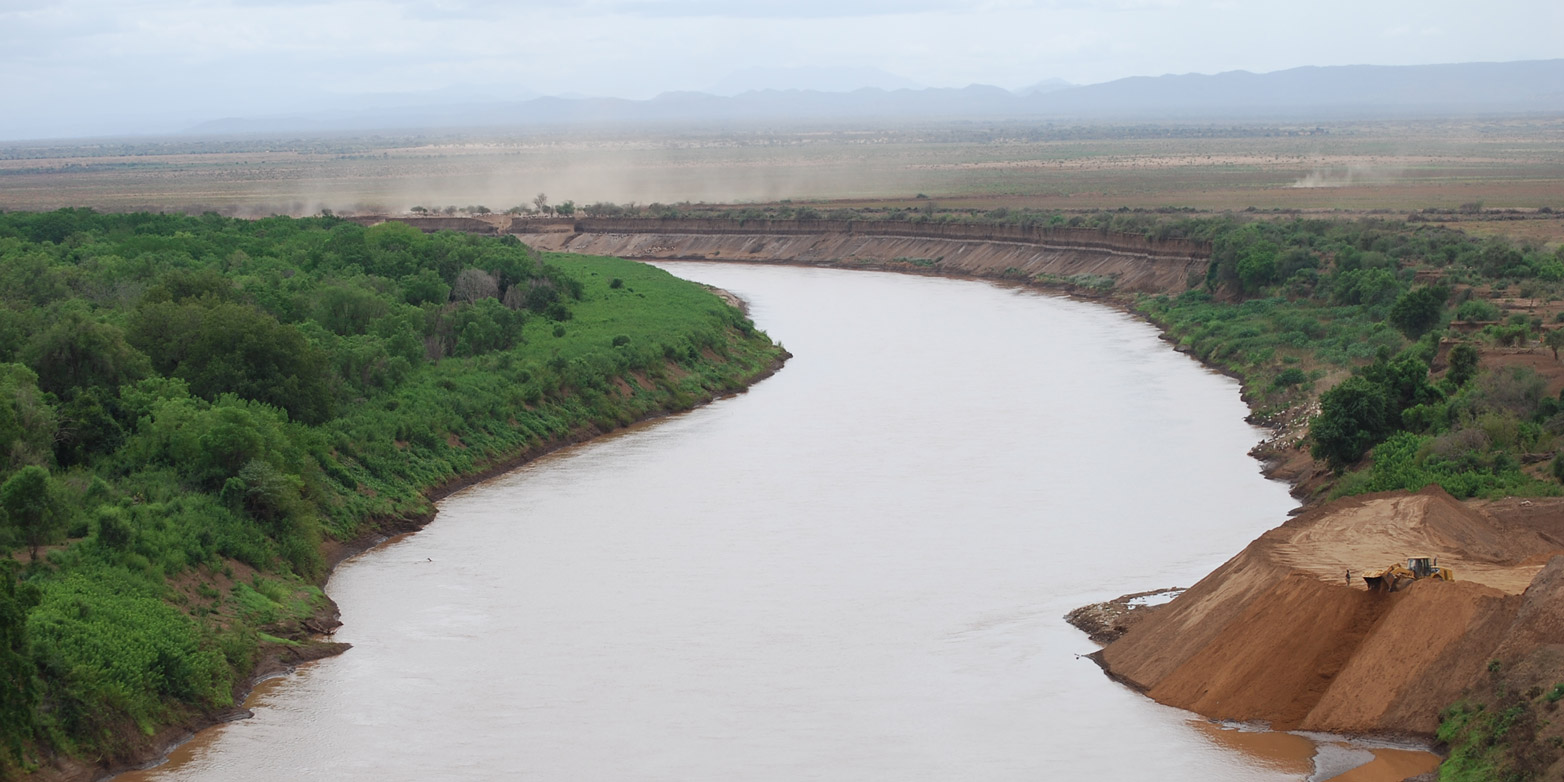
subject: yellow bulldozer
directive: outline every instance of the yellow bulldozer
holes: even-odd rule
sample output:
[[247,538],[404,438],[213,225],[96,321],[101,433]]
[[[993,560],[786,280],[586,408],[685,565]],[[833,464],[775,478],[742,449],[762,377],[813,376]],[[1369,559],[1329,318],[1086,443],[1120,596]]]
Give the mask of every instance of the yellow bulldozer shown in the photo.
[[1363,572],[1363,578],[1369,590],[1390,592],[1394,591],[1403,584],[1418,580],[1430,578],[1453,582],[1455,576],[1450,568],[1440,567],[1436,557],[1409,557],[1405,566],[1396,563],[1382,569]]

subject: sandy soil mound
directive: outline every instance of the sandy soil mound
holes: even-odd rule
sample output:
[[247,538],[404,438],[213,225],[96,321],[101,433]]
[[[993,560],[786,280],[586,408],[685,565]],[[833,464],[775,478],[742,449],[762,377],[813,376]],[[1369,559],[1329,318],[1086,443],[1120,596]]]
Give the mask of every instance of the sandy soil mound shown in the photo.
[[1342,581],[1347,570],[1352,572],[1356,586],[1364,586],[1357,578],[1363,570],[1377,568],[1421,554],[1437,556],[1442,566],[1454,568],[1458,581],[1474,581],[1514,595],[1523,592],[1544,563],[1534,558],[1560,549],[1556,542],[1518,524],[1508,523],[1478,508],[1467,507],[1435,486],[1415,494],[1396,492],[1349,498],[1304,515],[1262,536],[1272,558],[1294,570],[1306,572],[1327,581]]
[[[1564,643],[1564,557],[1542,566],[1562,549],[1547,529],[1564,506],[1531,520],[1505,507],[1494,512],[1465,505],[1433,487],[1416,494],[1397,492],[1351,498],[1308,512],[1270,531],[1167,606],[1143,620],[1096,656],[1107,671],[1160,701],[1221,719],[1267,721],[1275,728],[1354,733],[1432,734],[1439,710],[1455,700],[1502,647],[1517,656],[1538,645]],[[1426,553],[1457,572],[1455,582],[1422,581],[1389,595],[1366,591],[1361,572]]]
[[1537,576],[1527,591],[1511,625],[1504,633],[1504,639],[1495,656],[1508,660],[1525,657],[1540,647],[1557,646],[1564,650],[1564,556],[1553,557]]

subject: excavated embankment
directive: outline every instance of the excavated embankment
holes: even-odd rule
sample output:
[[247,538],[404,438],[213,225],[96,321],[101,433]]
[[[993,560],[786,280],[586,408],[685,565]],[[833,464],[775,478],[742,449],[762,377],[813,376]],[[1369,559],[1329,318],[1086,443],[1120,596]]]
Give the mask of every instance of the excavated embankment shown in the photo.
[[[1551,524],[1538,526],[1462,504],[1434,486],[1416,494],[1395,492],[1344,499],[1305,513],[1268,532],[1207,577],[1094,655],[1107,672],[1157,700],[1217,719],[1269,722],[1274,729],[1432,736],[1441,712],[1484,674],[1490,658],[1523,659],[1542,647],[1564,643],[1564,556],[1564,547]],[[1366,590],[1360,571],[1423,554],[1435,555],[1457,575],[1455,582],[1421,581],[1390,595]]]

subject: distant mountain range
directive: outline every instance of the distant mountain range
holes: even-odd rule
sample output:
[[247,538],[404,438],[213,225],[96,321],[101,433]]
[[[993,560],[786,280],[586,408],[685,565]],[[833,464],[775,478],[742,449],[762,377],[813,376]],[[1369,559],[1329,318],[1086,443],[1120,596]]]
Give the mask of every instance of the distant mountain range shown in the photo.
[[867,87],[888,90],[908,89],[917,90],[925,86],[877,68],[859,67],[806,66],[802,67],[770,68],[754,67],[742,69],[731,73],[700,91],[721,96],[731,96],[759,90],[810,90],[824,92],[844,92]]
[[977,84],[965,88],[887,89],[873,87],[847,92],[808,90],[752,90],[728,97],[702,92],[672,92],[646,100],[544,97],[518,101],[466,101],[440,105],[375,105],[283,116],[223,119],[194,126],[186,132],[201,135],[518,127],[770,124],[876,120],[1224,121],[1265,120],[1309,121],[1530,113],[1564,113],[1564,60],[1410,66],[1353,66],[1305,67],[1263,74],[1236,71],[1212,75],[1193,74],[1130,78],[1078,87],[1050,79],[1015,92]]

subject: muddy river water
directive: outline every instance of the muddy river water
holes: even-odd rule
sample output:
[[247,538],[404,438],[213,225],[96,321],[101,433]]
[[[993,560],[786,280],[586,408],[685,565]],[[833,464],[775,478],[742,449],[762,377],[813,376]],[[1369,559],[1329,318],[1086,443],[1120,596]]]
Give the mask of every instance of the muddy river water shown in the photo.
[[727,288],[751,302],[753,319],[796,355],[783,371],[742,395],[562,452],[444,500],[432,525],[343,564],[330,581],[352,651],[263,684],[249,701],[255,717],[202,733],[162,766],[121,780],[412,780],[449,779],[616,780],[1320,780],[1372,760],[1346,779],[1394,779],[1429,768],[1431,756],[1214,725],[1126,690],[1081,656],[1096,647],[1061,618],[1070,608],[1130,592],[1192,583],[1295,507],[1284,485],[1264,479],[1246,452],[1264,433],[1247,425],[1236,385],[1168,348],[1151,327],[1100,306],[974,282],[834,270],[666,263],[677,274]]

